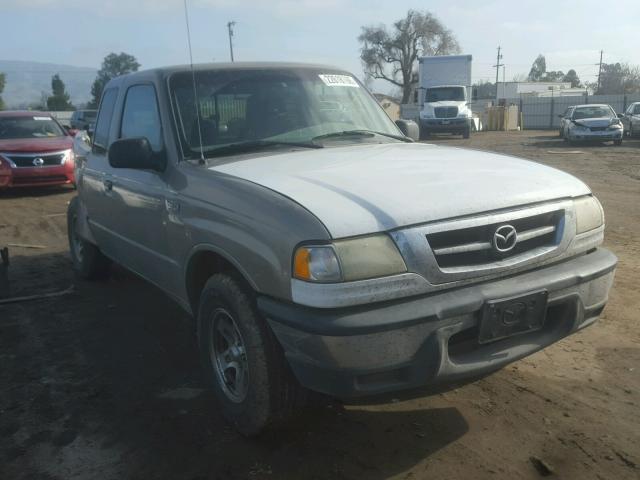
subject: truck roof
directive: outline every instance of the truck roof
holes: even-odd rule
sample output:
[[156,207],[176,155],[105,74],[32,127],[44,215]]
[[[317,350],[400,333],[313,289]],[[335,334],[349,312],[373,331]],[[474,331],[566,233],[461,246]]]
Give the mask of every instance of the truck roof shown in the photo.
[[466,55],[449,55],[429,56],[419,57],[419,63],[428,62],[440,62],[453,60],[458,59],[463,59],[471,61],[472,59],[472,55],[468,54]]
[[[311,69],[315,70],[320,69],[334,72],[338,72],[352,74],[344,69],[333,66],[318,64],[287,62],[217,62],[213,63],[208,63],[194,64],[192,69],[196,72],[222,70],[245,70],[262,69],[266,70],[299,69]],[[109,85],[119,84],[123,78],[132,78],[167,77],[175,73],[187,72],[191,71],[191,66],[187,64],[183,65],[179,65],[162,67],[144,70],[117,77],[110,81]]]

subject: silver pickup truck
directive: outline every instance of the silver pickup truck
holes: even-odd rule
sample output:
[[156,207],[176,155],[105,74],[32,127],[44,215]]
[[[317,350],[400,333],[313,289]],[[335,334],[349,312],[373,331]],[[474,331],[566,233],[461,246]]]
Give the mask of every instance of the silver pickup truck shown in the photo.
[[221,411],[242,432],[250,435],[294,412],[312,390],[343,399],[453,382],[483,376],[593,323],[605,307],[617,259],[603,247],[604,217],[601,205],[584,183],[565,173],[530,161],[491,153],[416,143],[403,134],[357,79],[345,71],[320,65],[236,63],[154,69],[113,79],[104,89],[90,151],[77,156],[76,174],[78,193],[68,208],[69,241],[74,268],[83,279],[104,277],[112,260],[157,285],[195,317],[204,372],[219,401]]

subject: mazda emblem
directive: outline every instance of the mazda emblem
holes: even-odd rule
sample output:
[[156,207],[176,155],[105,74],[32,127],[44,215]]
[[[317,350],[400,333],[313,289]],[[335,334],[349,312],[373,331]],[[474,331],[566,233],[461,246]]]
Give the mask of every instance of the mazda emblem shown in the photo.
[[34,158],[33,162],[32,162],[34,166],[39,167],[39,166],[43,166],[45,162],[44,161],[42,158],[38,157]]
[[517,242],[517,232],[515,228],[511,225],[506,224],[498,227],[495,231],[493,236],[493,240],[492,244],[495,251],[499,253],[505,253],[510,251],[516,246]]

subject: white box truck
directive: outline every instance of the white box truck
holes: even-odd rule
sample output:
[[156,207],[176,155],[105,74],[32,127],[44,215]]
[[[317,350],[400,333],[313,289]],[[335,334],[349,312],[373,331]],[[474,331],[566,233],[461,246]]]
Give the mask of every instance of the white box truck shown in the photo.
[[420,132],[421,138],[426,138],[432,133],[442,132],[447,133],[462,134],[464,138],[469,138],[472,127],[472,112],[470,107],[471,97],[472,55],[449,55],[447,56],[427,56],[419,59],[419,102],[421,106],[419,117]]

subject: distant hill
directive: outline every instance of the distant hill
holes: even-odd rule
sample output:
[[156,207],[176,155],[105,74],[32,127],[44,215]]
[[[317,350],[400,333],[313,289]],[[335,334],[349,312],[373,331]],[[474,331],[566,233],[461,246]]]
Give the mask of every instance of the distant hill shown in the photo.
[[44,91],[47,95],[51,95],[51,78],[54,74],[58,73],[65,84],[74,106],[85,103],[91,99],[90,90],[98,69],[57,64],[25,61],[0,60],[0,72],[6,73],[6,85],[2,97],[8,108],[25,108],[32,104],[39,102]]

